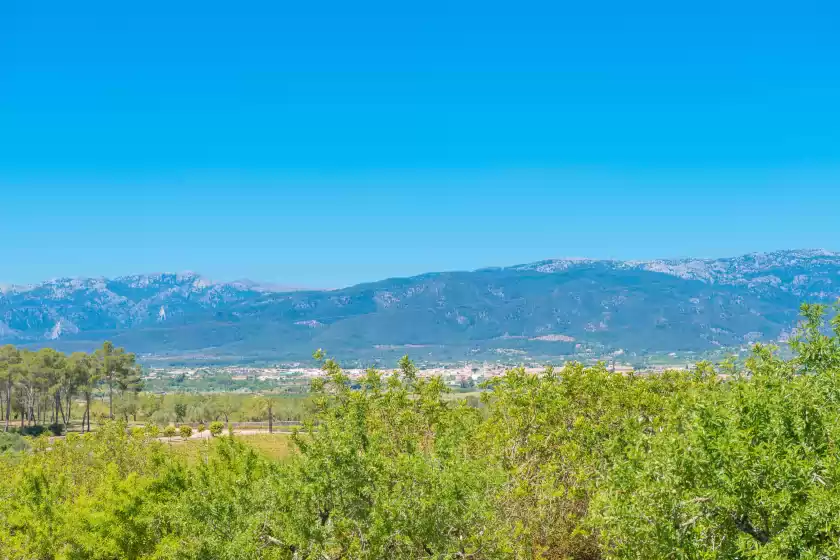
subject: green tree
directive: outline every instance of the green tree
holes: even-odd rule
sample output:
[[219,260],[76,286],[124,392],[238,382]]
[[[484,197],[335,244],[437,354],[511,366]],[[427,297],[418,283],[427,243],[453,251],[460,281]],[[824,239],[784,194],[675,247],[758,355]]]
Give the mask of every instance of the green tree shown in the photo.
[[267,418],[268,424],[268,429],[269,433],[273,433],[273,417],[274,419],[273,411],[275,404],[271,396],[260,396],[255,398],[255,403],[256,407],[259,411],[262,418]]
[[822,308],[806,307],[802,338],[793,345],[798,354],[793,360],[783,360],[773,347],[757,346],[743,369],[724,382],[714,380],[698,387],[697,395],[683,403],[687,413],[673,418],[654,432],[640,434],[610,472],[598,498],[593,524],[600,529],[602,543],[610,558],[655,558],[659,557],[795,559],[840,557],[840,525],[836,513],[840,507],[840,457],[835,446],[840,437],[840,385],[837,336],[822,333]]
[[211,436],[216,437],[220,436],[224,429],[224,423],[217,421],[215,421],[210,423],[209,429]]
[[146,419],[151,419],[163,406],[163,396],[145,393],[147,394],[139,394],[139,410]]
[[140,410],[140,403],[137,394],[132,392],[125,392],[117,396],[117,397],[114,401],[114,408],[117,414],[122,416],[124,421],[128,422],[130,416],[136,421],[138,411]]
[[177,431],[177,430],[174,425],[169,425],[164,428],[163,432],[163,436],[170,439],[176,435]]
[[179,432],[180,436],[184,439],[189,439],[192,435],[193,431],[190,425],[184,424],[179,427]]
[[113,395],[115,390],[123,392],[127,391],[136,392],[142,388],[141,377],[134,353],[128,353],[122,348],[116,348],[110,341],[106,341],[101,348],[96,351],[94,355],[99,371],[99,378],[104,381],[107,387],[109,403],[109,418],[114,419]]
[[239,408],[233,395],[229,394],[220,394],[213,397],[212,402],[213,409],[224,418],[225,423],[229,424],[231,415]]
[[94,357],[88,354],[80,352],[76,352],[71,355],[68,361],[68,367],[75,380],[76,385],[84,398],[85,404],[85,408],[82,419],[82,430],[90,432],[90,415],[91,403],[94,392],[99,382],[101,370],[98,368]]
[[371,369],[353,390],[350,381],[333,360],[323,361],[325,378],[313,381],[315,415],[301,434],[293,436],[299,451],[289,465],[280,510],[291,512],[283,521],[267,528],[272,544],[297,551],[302,558],[332,557],[394,558],[503,557],[497,532],[493,529],[492,484],[498,472],[474,452],[472,437],[480,421],[479,411],[445,397],[447,389],[440,379],[417,379],[415,366],[405,359],[399,371],[387,376]]
[[51,348],[42,348],[35,353],[28,362],[28,391],[29,415],[32,422],[44,422],[48,410],[51,415],[50,420],[53,424],[58,422],[61,409],[61,392],[62,381],[66,376],[66,356]]
[[174,403],[174,413],[176,417],[176,421],[180,423],[181,421],[182,423],[187,414],[187,404],[182,400]]
[[11,345],[7,345],[0,348],[0,372],[5,382],[5,387],[4,396],[5,406],[3,411],[4,421],[4,431],[8,432],[11,415],[13,390],[16,382],[21,373],[21,367],[22,359],[20,351],[15,347]]

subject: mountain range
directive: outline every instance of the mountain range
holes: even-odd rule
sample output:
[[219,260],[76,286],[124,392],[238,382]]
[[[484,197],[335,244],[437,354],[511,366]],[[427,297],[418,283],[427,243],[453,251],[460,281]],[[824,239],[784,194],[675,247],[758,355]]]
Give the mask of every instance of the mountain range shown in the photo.
[[743,346],[754,341],[784,341],[796,324],[799,306],[803,301],[826,302],[840,298],[840,253],[821,250],[788,250],[726,258],[636,261],[561,259],[471,271],[430,273],[408,278],[394,278],[328,291],[297,290],[247,281],[212,282],[195,273],[135,275],[117,278],[57,279],[34,285],[0,285],[0,342],[85,350],[108,339],[139,353],[161,356],[185,356],[236,360],[259,359],[302,360],[319,346],[340,357],[367,358],[406,352],[441,360],[480,355],[556,356],[608,352],[695,352]]

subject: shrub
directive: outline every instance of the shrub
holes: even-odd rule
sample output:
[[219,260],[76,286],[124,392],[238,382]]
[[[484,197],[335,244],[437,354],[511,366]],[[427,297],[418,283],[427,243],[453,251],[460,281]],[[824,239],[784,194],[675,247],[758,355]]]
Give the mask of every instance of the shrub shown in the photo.
[[179,426],[179,431],[180,435],[183,439],[187,439],[191,437],[193,432],[192,427],[186,424]]
[[26,436],[37,437],[43,434],[46,430],[44,426],[40,425],[35,425],[31,426],[26,426],[17,430],[20,435]]
[[197,427],[197,431],[200,435],[202,433],[206,430],[206,426],[203,423],[199,423]]
[[213,437],[217,437],[221,435],[223,431],[224,427],[223,422],[215,421],[210,424],[209,429],[210,432]]
[[22,436],[16,433],[6,432],[0,432],[0,453],[8,451],[22,451],[28,448],[28,443]]
[[64,434],[65,428],[64,424],[54,423],[55,424],[50,424],[47,428],[53,436],[60,436]]
[[173,425],[169,425],[164,428],[163,433],[164,437],[171,438],[175,436],[177,432],[175,426]]

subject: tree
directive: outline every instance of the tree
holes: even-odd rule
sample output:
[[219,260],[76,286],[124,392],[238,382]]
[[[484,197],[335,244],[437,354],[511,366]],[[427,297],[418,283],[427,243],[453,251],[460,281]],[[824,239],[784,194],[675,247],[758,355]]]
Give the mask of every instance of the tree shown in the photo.
[[224,423],[217,421],[215,421],[210,423],[209,430],[212,437],[217,437],[221,435],[224,429]]
[[268,427],[269,433],[273,433],[273,414],[274,400],[269,396],[256,397],[256,407],[260,412],[262,417],[267,417],[268,421]]
[[17,378],[20,374],[20,366],[22,359],[20,351],[15,347],[11,345],[7,345],[0,348],[0,373],[3,377],[6,385],[5,390],[4,427],[4,431],[8,432],[11,414],[13,388]]
[[775,347],[758,345],[742,369],[733,371],[725,383],[714,378],[695,384],[693,393],[686,393],[680,405],[685,412],[670,417],[653,432],[639,434],[609,472],[595,505],[592,527],[598,527],[608,558],[747,558],[788,559],[840,557],[840,524],[836,513],[840,508],[840,456],[835,448],[840,432],[840,334],[823,335],[821,308],[806,307],[802,336],[793,346],[797,354],[791,361],[781,358]]
[[128,393],[124,392],[117,397],[114,401],[114,408],[117,414],[121,415],[124,421],[128,422],[130,415],[135,421],[139,407],[138,396],[134,392]]
[[142,368],[136,363],[134,354],[126,354],[124,358],[124,362],[120,377],[118,379],[118,388],[121,396],[129,395],[136,401],[137,394],[143,389]]
[[278,509],[291,511],[289,517],[272,529],[274,539],[298,552],[301,558],[338,557],[394,558],[497,558],[506,557],[494,527],[490,488],[498,471],[476,454],[471,441],[481,419],[478,411],[445,397],[447,389],[440,379],[418,379],[414,365],[405,359],[399,370],[388,376],[371,369],[354,390],[349,379],[333,360],[323,360],[325,377],[312,381],[314,416],[306,425],[305,433],[292,436],[299,450],[289,465],[288,491],[277,498],[283,501]]
[[174,406],[174,411],[176,418],[177,423],[183,422],[183,421],[187,414],[187,404],[183,401],[177,401]]
[[151,418],[163,407],[163,396],[145,393],[139,396],[139,410],[147,420]]
[[66,358],[62,378],[62,392],[64,397],[64,401],[63,405],[66,412],[64,416],[66,425],[72,421],[72,404],[73,400],[79,393],[83,393],[88,383],[91,372],[91,367],[89,359],[89,355],[81,352],[75,352]]
[[76,352],[71,355],[68,362],[68,366],[77,386],[79,391],[83,394],[85,402],[85,409],[82,419],[82,431],[90,431],[90,413],[91,403],[94,391],[99,382],[101,371],[97,366],[94,356],[80,352]]
[[224,417],[226,424],[229,424],[231,415],[237,410],[237,404],[232,394],[221,394],[213,397],[213,408]]
[[140,371],[136,363],[135,355],[127,352],[122,348],[115,348],[111,341],[106,341],[101,348],[96,351],[94,355],[99,371],[99,377],[107,384],[109,403],[109,418],[114,419],[113,395],[115,387],[118,391],[139,391],[142,387]]
[[179,428],[179,432],[182,439],[189,439],[192,435],[192,431],[193,433],[191,426],[186,424],[182,424]]
[[46,411],[51,409],[51,422],[56,423],[59,419],[59,413],[62,409],[61,402],[61,394],[62,378],[66,378],[66,356],[51,348],[42,348],[35,353],[27,363],[27,380],[29,415],[31,423],[43,421],[46,415]]
[[170,439],[176,435],[177,431],[174,425],[169,425],[164,428],[163,433],[164,437],[166,437]]

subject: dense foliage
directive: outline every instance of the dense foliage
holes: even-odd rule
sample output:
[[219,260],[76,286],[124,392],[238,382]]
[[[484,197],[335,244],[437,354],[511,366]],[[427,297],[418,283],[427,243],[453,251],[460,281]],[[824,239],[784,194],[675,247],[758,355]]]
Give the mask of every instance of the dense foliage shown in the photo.
[[173,429],[162,440],[155,425],[127,430],[124,421],[109,422],[93,433],[50,439],[47,435],[31,440],[31,450],[7,451],[0,462],[0,559],[377,559],[381,558],[570,559],[815,559],[840,557],[840,320],[825,329],[820,306],[805,306],[800,337],[792,342],[793,359],[782,359],[772,347],[757,346],[747,363],[699,364],[694,369],[649,376],[624,375],[576,364],[534,375],[517,368],[486,384],[480,407],[452,397],[440,380],[421,378],[406,358],[392,374],[373,370],[352,383],[335,362],[322,358],[324,375],[313,384],[308,421],[292,438],[296,451],[283,461],[268,460],[248,446],[246,436],[223,435],[220,421],[209,426],[216,437],[203,441],[198,459],[189,461],[172,450],[182,444]]

